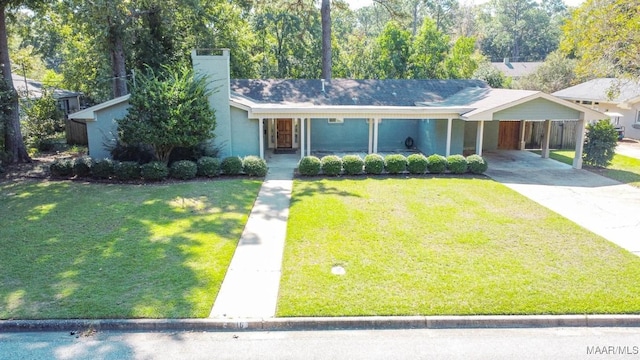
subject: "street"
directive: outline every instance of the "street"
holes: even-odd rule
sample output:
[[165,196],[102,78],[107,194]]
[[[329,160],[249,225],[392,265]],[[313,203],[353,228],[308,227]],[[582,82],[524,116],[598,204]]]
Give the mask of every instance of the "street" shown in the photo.
[[640,328],[533,328],[529,329],[453,329],[395,330],[307,331],[254,332],[151,332],[143,333],[110,331],[102,332],[85,331],[80,333],[58,332],[0,333],[0,359],[352,359],[554,359],[605,359],[609,358],[640,359]]

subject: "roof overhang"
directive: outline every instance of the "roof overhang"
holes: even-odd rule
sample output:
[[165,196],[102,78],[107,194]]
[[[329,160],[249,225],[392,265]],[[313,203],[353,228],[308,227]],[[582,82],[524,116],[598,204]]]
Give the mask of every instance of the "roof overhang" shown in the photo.
[[129,100],[130,94],[112,99],[94,106],[88,108],[71,114],[69,114],[69,119],[81,121],[96,121],[95,113],[103,109],[120,104]]

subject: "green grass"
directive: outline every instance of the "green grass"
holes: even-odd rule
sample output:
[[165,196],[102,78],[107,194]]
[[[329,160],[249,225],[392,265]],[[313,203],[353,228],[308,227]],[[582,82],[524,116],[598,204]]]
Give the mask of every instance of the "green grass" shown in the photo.
[[[492,314],[640,313],[640,258],[616,246],[492,180],[481,178],[446,178],[335,180],[295,181],[291,206],[277,316]],[[345,268],[346,275],[333,275],[331,270],[336,264]]]
[[61,318],[175,318],[208,316],[260,185],[257,180],[231,180],[157,185],[112,185],[69,182],[32,182],[0,183],[0,291],[0,319]]
[[[598,174],[618,181],[627,184],[640,188],[640,160],[632,157],[616,154],[613,159],[611,164],[606,169],[597,168],[586,166],[583,168]],[[550,152],[550,158],[564,163],[569,165],[573,165],[573,160],[575,156],[575,152],[570,150],[556,150]]]

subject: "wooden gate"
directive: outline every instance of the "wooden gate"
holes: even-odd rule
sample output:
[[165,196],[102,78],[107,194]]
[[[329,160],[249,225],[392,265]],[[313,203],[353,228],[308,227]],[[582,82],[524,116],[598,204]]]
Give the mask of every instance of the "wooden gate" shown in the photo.
[[276,148],[292,148],[292,119],[277,119],[277,141]]
[[515,150],[519,149],[520,123],[520,121],[500,121],[499,126],[498,149],[507,150]]

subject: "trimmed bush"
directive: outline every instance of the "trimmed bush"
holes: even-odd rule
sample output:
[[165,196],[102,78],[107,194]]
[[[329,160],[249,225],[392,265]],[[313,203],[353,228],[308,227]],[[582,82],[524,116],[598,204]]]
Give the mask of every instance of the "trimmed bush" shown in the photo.
[[450,155],[447,159],[447,168],[451,173],[458,174],[463,174],[467,172],[467,167],[468,167],[466,158],[463,155],[458,154],[454,155]]
[[68,159],[56,159],[50,166],[50,171],[52,176],[59,177],[67,177],[72,176],[73,172],[73,162]]
[[306,156],[301,159],[298,165],[298,170],[301,175],[306,176],[315,176],[319,174],[321,167],[321,163],[320,159],[314,156]]
[[142,178],[146,181],[159,181],[163,180],[168,177],[169,171],[167,165],[162,162],[157,161],[153,161],[142,165],[141,168],[141,174]]
[[377,154],[369,154],[365,156],[364,163],[364,167],[365,173],[369,174],[373,174],[377,175],[382,173],[384,170],[384,159],[381,155]]
[[363,170],[364,162],[362,158],[358,155],[346,155],[342,158],[343,166],[344,170],[346,174],[351,175],[357,175],[362,174]]
[[321,168],[323,173],[328,176],[337,176],[341,174],[342,168],[342,160],[338,156],[334,155],[326,155],[321,160]]
[[114,171],[117,179],[125,181],[139,179],[140,177],[140,167],[138,163],[133,161],[123,161],[125,162],[120,162],[116,164]]
[[170,167],[170,171],[169,172],[171,177],[177,179],[187,180],[195,178],[197,173],[197,166],[195,162],[188,160],[182,160],[174,162]]
[[204,156],[197,160],[197,175],[201,176],[210,177],[214,177],[218,175],[220,168],[220,162],[217,158]]
[[407,157],[407,170],[412,174],[424,174],[427,169],[428,161],[426,157],[422,154],[415,153],[417,154],[412,154]]
[[393,174],[398,174],[404,172],[406,169],[407,164],[407,160],[405,156],[401,154],[390,154],[385,157],[385,168],[388,173]]
[[91,169],[93,165],[93,160],[88,156],[82,156],[74,159],[73,164],[73,172],[75,176],[82,177],[88,177],[91,173]]
[[475,155],[471,155],[466,158],[468,165],[468,169],[471,173],[476,174],[483,174],[488,168],[488,164],[484,158],[478,155],[474,154]]
[[436,154],[432,154],[434,155],[430,155],[427,159],[428,161],[427,168],[429,172],[430,173],[437,174],[444,173],[447,167],[447,160],[444,156]]
[[102,159],[97,161],[93,164],[92,171],[92,177],[96,179],[108,179],[113,176],[114,176],[115,172],[115,164],[113,160],[109,159]]
[[222,171],[225,175],[239,175],[242,171],[243,166],[242,165],[242,159],[236,156],[231,156],[233,157],[228,157],[223,159],[221,163],[220,167]]
[[603,119],[591,124],[586,125],[586,132],[584,144],[583,161],[587,165],[604,168],[610,164],[615,154],[615,149],[617,145],[618,137],[618,132],[611,122],[607,119]]
[[268,169],[267,164],[265,160],[259,157],[255,156],[248,156],[243,159],[243,170],[246,175],[251,176],[263,177],[267,175]]

